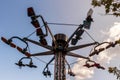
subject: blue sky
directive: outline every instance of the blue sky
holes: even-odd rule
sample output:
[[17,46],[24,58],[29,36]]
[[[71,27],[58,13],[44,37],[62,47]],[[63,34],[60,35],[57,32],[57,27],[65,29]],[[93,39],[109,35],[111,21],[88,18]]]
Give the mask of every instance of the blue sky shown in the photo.
[[[7,38],[7,39],[13,36],[26,37],[36,29],[30,24],[30,19],[27,15],[27,8],[32,6],[37,14],[41,14],[45,19],[48,22],[65,23],[82,24],[82,21],[86,18],[87,12],[92,7],[90,4],[90,0],[42,0],[16,0],[1,0],[0,3],[0,19],[1,17],[0,24],[0,37],[3,36]],[[20,58],[25,56],[21,54],[16,50],[12,48],[0,41],[0,65],[1,63],[0,70],[0,78],[6,80],[53,80],[53,74],[51,78],[47,78],[42,75],[42,71],[44,68],[46,64],[34,58],[33,57],[34,62],[38,67],[37,69],[33,69],[25,68],[20,69],[13,63],[16,63]],[[94,12],[93,16],[94,22],[93,22],[90,30],[87,31],[92,35],[92,36],[95,40],[101,42],[110,39],[114,40],[115,35],[111,37],[111,32],[113,32],[109,29],[116,25],[113,23],[117,22],[120,23],[120,18],[111,16],[109,15],[104,15],[104,7],[100,7],[102,8],[93,8]],[[108,73],[106,69],[105,71],[95,69],[91,79],[84,79],[87,80],[99,80],[103,79],[110,80],[116,79],[117,78],[113,75]],[[52,30],[53,34],[60,33],[64,33],[69,36],[73,33],[72,32],[78,27],[72,26],[63,26],[49,25],[51,30]],[[107,61],[103,63],[106,67],[109,66],[116,66],[120,68],[119,58],[120,54],[119,56],[112,58],[108,64]],[[30,44],[31,46],[31,52],[41,52],[46,50],[42,48],[35,45]],[[83,54],[84,55],[88,55],[91,48],[90,46],[90,48],[74,51],[77,53]],[[83,41],[79,42],[79,44],[93,41],[85,34],[83,36]],[[51,58],[52,56],[46,57],[38,57],[46,62],[48,62]],[[120,52],[118,47],[114,49],[116,50],[111,50],[113,53],[116,52],[116,54]],[[77,59],[73,58],[68,58],[69,62],[75,61]],[[73,80],[78,79],[67,76],[67,80]],[[53,71],[54,67],[53,65],[50,65],[51,70]],[[34,34],[31,38],[36,39],[37,39]],[[16,45],[20,45],[20,43],[16,43]],[[52,43],[48,40],[50,45]],[[116,35],[120,35],[119,33]],[[111,51],[107,51],[107,53],[109,52]]]

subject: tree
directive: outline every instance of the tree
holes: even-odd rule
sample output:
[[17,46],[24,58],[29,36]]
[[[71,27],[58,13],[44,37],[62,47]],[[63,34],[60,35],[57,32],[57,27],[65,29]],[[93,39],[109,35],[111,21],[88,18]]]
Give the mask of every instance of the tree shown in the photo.
[[120,15],[120,0],[92,0],[92,3],[91,4],[95,7],[99,7],[104,6],[105,8],[105,13],[111,15],[115,15],[113,16],[119,17]]

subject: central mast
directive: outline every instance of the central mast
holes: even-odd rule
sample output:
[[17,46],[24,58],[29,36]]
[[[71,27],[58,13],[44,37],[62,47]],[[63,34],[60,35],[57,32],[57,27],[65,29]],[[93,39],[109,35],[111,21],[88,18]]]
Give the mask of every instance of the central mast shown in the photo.
[[53,43],[54,49],[54,50],[55,55],[54,53],[55,57],[54,72],[54,80],[66,80],[66,73],[65,69],[66,71],[65,66],[65,55],[66,53],[65,46],[67,42],[66,43],[67,39],[66,35],[62,34],[57,34],[55,35],[56,43]]

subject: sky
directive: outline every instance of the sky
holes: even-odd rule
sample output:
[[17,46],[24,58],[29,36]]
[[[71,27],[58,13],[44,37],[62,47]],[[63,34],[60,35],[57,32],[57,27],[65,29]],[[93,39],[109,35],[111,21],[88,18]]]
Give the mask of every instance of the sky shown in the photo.
[[[78,24],[82,24],[87,15],[87,11],[91,8],[92,8],[94,12],[92,16],[94,21],[91,25],[91,29],[86,31],[98,42],[109,41],[114,41],[120,38],[120,18],[118,17],[113,16],[109,15],[105,15],[104,8],[105,7],[97,8],[93,8],[90,3],[91,3],[90,0],[33,0],[8,0],[1,0],[0,3],[0,19],[1,17],[0,24],[0,37],[4,37],[8,39],[13,36],[17,36],[22,37],[20,38],[26,37],[30,34],[35,31],[35,29],[30,23],[30,19],[27,15],[27,8],[29,7],[33,7],[36,13],[36,14],[40,14],[44,17],[47,22],[52,23],[61,23]],[[33,61],[38,67],[37,69],[33,69],[25,67],[21,68],[23,69],[19,69],[19,67],[15,65],[19,60],[20,58],[24,57],[24,55],[20,53],[15,49],[14,49],[0,41],[0,65],[1,63],[0,70],[0,78],[4,80],[54,80],[53,75],[47,78],[41,74],[46,64],[52,57],[53,56],[37,57],[40,59],[34,58],[33,57]],[[90,68],[90,69],[83,67],[85,60],[75,58],[67,57],[68,62],[71,63],[77,60],[80,62],[71,65],[73,71],[76,75],[75,77],[71,77],[67,74],[67,80],[105,80],[115,80],[116,76],[108,72],[107,69],[110,66],[114,67],[115,66],[119,68],[120,70],[120,65],[119,61],[120,57],[120,47],[118,44],[115,48],[111,48],[108,50],[106,50],[99,55],[98,56],[94,56],[93,59],[100,63],[101,63],[101,65],[105,66],[106,70],[102,70],[95,68]],[[50,28],[53,34],[62,33],[66,34],[68,37],[74,32],[77,27],[78,26],[65,26],[49,25]],[[88,56],[93,46],[90,47],[74,51],[72,51],[81,55]],[[33,53],[46,51],[46,49],[40,47],[32,44],[28,44],[30,45],[30,52]],[[78,44],[82,44],[86,43],[93,42],[93,41],[86,33],[82,35],[82,40],[78,42]],[[15,41],[17,46],[18,45],[24,47],[24,44],[18,40],[16,41]],[[30,38],[33,39],[37,40],[38,39],[34,33]],[[55,66],[51,64],[49,67],[53,73],[54,67]],[[47,37],[48,44],[52,45],[51,44],[51,38]],[[45,61],[43,62],[39,61],[41,60]]]

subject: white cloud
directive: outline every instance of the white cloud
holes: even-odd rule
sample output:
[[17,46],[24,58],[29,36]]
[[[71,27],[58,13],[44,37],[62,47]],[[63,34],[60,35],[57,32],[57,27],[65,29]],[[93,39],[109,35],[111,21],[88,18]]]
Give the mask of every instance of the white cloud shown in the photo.
[[[94,69],[92,68],[87,68],[82,66],[85,64],[85,60],[84,59],[80,60],[82,59],[77,59],[82,61],[77,63],[73,66],[72,70],[73,68],[73,71],[76,75],[75,80],[81,80],[91,78],[94,73]],[[112,59],[119,55],[120,55],[119,52],[120,54],[120,46],[117,46],[112,49],[113,48],[111,48],[102,52],[97,56],[96,55],[97,59],[96,57],[97,61],[95,62],[98,62],[102,64],[102,65],[107,63],[108,65]],[[108,37],[108,39],[102,41],[110,41],[114,42],[116,40],[120,39],[120,22],[115,22],[113,26],[111,26],[111,27],[107,32],[107,34],[101,34],[104,36]],[[103,47],[106,45],[101,46]]]
[[82,59],[78,59],[78,60],[82,60],[81,61],[74,65],[72,69],[76,76],[75,75],[75,80],[82,80],[87,78],[91,78],[94,73],[93,68],[82,67],[84,66],[82,65],[84,65],[86,60]]
[[108,33],[110,34],[108,34],[110,39],[114,39],[115,40],[120,38],[120,23],[119,22],[115,22],[113,27],[111,27]]
[[[99,54],[97,59],[98,59],[99,62],[105,63],[109,63],[111,59],[112,61],[112,58],[115,58],[113,57],[118,56],[120,51],[119,46],[114,47],[113,49],[109,49],[104,51]],[[111,28],[109,30],[107,35],[104,36],[108,36],[108,39],[104,41],[109,41],[113,42],[120,39],[120,22],[115,22],[113,26],[111,26]]]
[[109,51],[103,51],[105,52],[101,52],[97,57],[97,62],[101,63],[102,64],[107,64],[105,63],[109,64],[112,59],[112,58],[116,56],[116,54],[110,54]]

